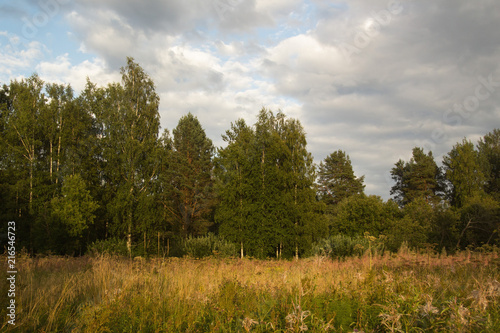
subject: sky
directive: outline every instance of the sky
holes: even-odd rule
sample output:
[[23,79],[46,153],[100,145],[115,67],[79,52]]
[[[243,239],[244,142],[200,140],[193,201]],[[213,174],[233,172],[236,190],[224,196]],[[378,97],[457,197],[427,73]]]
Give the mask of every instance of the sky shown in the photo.
[[258,112],[264,107],[300,120],[307,134],[308,148],[317,164],[334,151],[343,150],[349,155],[356,176],[365,176],[365,193],[389,199],[392,185],[390,171],[399,159],[409,161],[414,146],[432,152],[438,165],[455,144],[466,138],[474,142],[500,125],[500,5],[497,0],[425,0],[421,1],[357,0],[342,1],[306,0],[0,0],[0,83],[8,84],[36,73],[46,82],[71,84],[77,94],[83,89],[87,78],[101,86],[120,81],[120,68],[125,65],[127,57],[133,57],[154,80],[160,99],[161,128],[172,130],[182,116],[190,112],[197,117],[216,147],[225,145],[221,137],[234,121],[242,117],[249,125],[256,122]]

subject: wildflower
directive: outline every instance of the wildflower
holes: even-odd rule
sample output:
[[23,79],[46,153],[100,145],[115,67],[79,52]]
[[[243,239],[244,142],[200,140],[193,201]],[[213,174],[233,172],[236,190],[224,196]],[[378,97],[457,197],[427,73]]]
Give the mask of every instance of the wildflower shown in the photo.
[[399,313],[396,309],[392,308],[391,308],[388,313],[382,313],[378,316],[382,318],[382,325],[384,325],[389,331],[390,332],[400,332],[402,326],[400,320],[403,314]]
[[451,302],[450,303],[450,307],[453,311],[451,317],[452,321],[460,324],[461,325],[467,325],[469,321],[470,313],[469,309],[468,309],[461,304],[457,304],[457,302],[456,298]]
[[393,276],[389,273],[385,271],[383,271],[383,273],[385,277],[385,283],[389,284],[393,282],[394,280]]
[[485,311],[488,305],[490,299],[495,297],[500,296],[500,284],[497,280],[493,280],[487,284],[480,285],[480,288],[472,291],[469,298],[474,300],[474,302],[481,311]]
[[436,314],[440,311],[437,308],[432,305],[432,298],[431,300],[426,302],[426,303],[421,309],[421,313],[423,316],[427,316],[435,314]]
[[308,330],[308,326],[304,322],[307,317],[310,316],[311,312],[307,310],[306,311],[302,310],[300,304],[296,305],[294,303],[294,311],[286,316],[285,318],[289,327],[289,330],[294,330],[292,329],[298,325],[301,325],[298,328],[299,332],[303,332]]
[[480,289],[478,290],[474,290],[471,292],[471,296],[469,298],[475,299],[474,300],[474,302],[481,311],[485,311],[488,305],[488,303],[487,294]]
[[242,323],[244,328],[246,332],[250,332],[253,325],[258,324],[259,324],[259,322],[248,317],[245,317],[245,318]]
[[470,315],[470,311],[462,305],[460,305],[457,311],[457,316],[461,323],[465,325],[466,324],[468,323],[468,318]]

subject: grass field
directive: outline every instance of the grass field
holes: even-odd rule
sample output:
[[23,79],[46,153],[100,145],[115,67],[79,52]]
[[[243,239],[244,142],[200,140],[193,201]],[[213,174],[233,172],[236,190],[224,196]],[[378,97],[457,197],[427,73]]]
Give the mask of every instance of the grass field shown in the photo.
[[97,257],[65,258],[61,257],[17,258],[18,274],[16,284],[16,326],[6,323],[7,285],[3,283],[0,297],[2,322],[1,332],[304,332],[500,332],[500,260],[497,254],[464,253],[453,256],[418,255],[406,252],[373,257],[350,258],[344,261],[334,261],[319,257],[294,261],[271,261],[209,258],[201,260],[183,258],[157,259]]

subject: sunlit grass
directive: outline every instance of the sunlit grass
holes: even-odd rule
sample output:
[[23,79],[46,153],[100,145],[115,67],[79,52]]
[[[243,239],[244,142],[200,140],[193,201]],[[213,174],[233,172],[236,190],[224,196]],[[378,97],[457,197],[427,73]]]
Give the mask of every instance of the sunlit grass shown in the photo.
[[[340,262],[318,257],[293,261],[273,261],[229,259],[131,259],[113,257],[81,258],[48,257],[44,258],[18,258],[16,325],[3,324],[0,330],[8,332],[298,332],[362,332],[457,332],[500,331],[500,293],[499,272],[500,260],[496,254],[465,253],[442,257],[403,251],[397,254],[387,254],[382,256],[351,258]],[[0,301],[7,305],[7,286],[3,283]],[[2,306],[1,315],[6,318],[6,306]]]

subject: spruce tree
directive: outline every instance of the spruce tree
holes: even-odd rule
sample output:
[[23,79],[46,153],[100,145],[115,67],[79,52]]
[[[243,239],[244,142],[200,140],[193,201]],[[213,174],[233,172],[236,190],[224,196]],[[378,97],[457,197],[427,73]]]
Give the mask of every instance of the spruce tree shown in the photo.
[[484,162],[483,172],[485,173],[486,178],[485,191],[492,196],[500,203],[500,129],[494,129],[493,131],[487,134],[482,138],[480,140],[478,144],[478,151],[480,156],[480,160]]
[[[291,228],[293,231],[294,256],[298,259],[299,255],[299,251],[308,248],[313,241],[318,239],[321,235],[325,233],[325,225],[320,218],[319,212],[322,211],[322,205],[316,201],[316,190],[314,183],[316,176],[312,155],[307,149],[307,142],[305,132],[300,122],[290,117],[283,122],[280,138],[285,144],[285,152],[281,168],[285,174],[285,183],[284,196],[286,199],[284,206],[290,217],[290,221],[294,224]],[[283,116],[280,112],[278,119]]]
[[181,118],[177,126],[173,131],[173,148],[170,161],[169,178],[171,183],[170,192],[171,204],[169,208],[170,216],[177,231],[182,237],[202,235],[208,231],[208,227],[212,224],[210,217],[214,203],[212,171],[213,171],[212,160],[214,149],[212,142],[206,135],[204,130],[196,117],[190,113]]
[[215,220],[219,227],[220,234],[239,245],[240,249],[240,256],[243,257],[245,253],[251,233],[250,225],[255,207],[253,199],[255,198],[255,181],[252,177],[255,171],[255,162],[253,146],[255,138],[254,130],[248,127],[243,119],[240,119],[231,124],[231,129],[227,131],[223,138],[227,145],[225,148],[219,148],[217,157],[215,160],[215,169],[217,177],[217,190],[218,204],[215,216]]
[[244,245],[247,254],[262,257],[273,256],[297,256],[305,251],[313,240],[317,239],[325,230],[318,213],[322,210],[320,204],[316,201],[314,184],[315,172],[311,154],[307,151],[305,133],[301,125],[297,120],[288,118],[281,112],[275,115],[270,110],[262,109],[253,128],[249,128],[241,119],[232,126],[231,130],[226,132],[224,139],[228,144],[227,148],[220,149],[217,164],[219,203],[216,216],[220,231],[230,239]]

